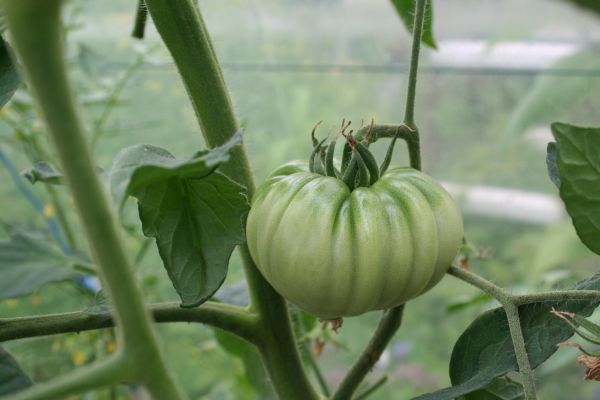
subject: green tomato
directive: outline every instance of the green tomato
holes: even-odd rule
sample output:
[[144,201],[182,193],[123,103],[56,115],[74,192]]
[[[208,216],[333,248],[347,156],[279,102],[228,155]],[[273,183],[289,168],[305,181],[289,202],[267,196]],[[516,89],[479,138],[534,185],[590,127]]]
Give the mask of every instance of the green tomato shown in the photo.
[[340,179],[309,172],[307,163],[297,161],[282,165],[257,189],[247,221],[247,241],[252,257],[265,278],[283,297],[312,314],[325,318],[358,315],[368,311],[395,307],[429,290],[442,279],[462,244],[463,226],[461,214],[453,199],[440,184],[427,175],[412,168],[391,168],[370,187],[359,187],[351,191]]

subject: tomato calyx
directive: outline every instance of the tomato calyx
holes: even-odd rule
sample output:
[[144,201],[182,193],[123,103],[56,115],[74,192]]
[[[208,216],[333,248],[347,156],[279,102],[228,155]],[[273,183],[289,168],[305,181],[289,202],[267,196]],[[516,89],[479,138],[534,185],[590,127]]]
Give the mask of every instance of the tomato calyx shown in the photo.
[[[316,130],[321,121],[316,124],[311,133],[313,148],[309,162],[310,172],[339,179],[345,183],[351,191],[359,187],[368,187],[374,184],[387,170],[390,164],[398,134],[393,137],[382,163],[379,167],[376,160],[369,147],[374,121],[372,120],[368,131],[364,138],[358,138],[353,135],[353,130],[346,132],[352,122],[343,120],[340,128],[335,136],[329,143],[325,144],[328,138],[319,141],[316,136]],[[345,138],[341,164],[339,170],[334,163],[335,147],[340,135]]]

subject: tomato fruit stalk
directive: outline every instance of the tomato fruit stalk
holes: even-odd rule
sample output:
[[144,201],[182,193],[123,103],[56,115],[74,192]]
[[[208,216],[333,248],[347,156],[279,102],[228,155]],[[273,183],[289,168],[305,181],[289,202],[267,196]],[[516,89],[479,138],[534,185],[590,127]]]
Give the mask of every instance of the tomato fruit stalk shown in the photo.
[[350,132],[346,137],[340,170],[334,164],[335,139],[325,146],[323,141],[313,140],[314,149],[309,162],[293,161],[280,166],[258,188],[253,198],[247,224],[247,241],[252,256],[262,274],[283,297],[316,316],[330,318],[358,315],[368,311],[395,307],[429,290],[442,279],[461,245],[463,234],[463,224],[460,211],[448,192],[437,182],[426,174],[408,167],[389,167],[395,137],[380,167],[368,148],[369,135],[358,141]]

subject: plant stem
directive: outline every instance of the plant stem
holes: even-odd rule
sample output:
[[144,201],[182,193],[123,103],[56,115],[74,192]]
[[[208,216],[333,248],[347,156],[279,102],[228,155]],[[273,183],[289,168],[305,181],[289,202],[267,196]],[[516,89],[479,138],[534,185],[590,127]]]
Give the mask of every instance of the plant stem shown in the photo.
[[366,398],[382,386],[387,382],[388,378],[387,376],[383,376],[372,385],[369,387],[364,391],[358,394],[354,399],[355,400],[362,400]]
[[[115,354],[108,358],[88,366],[78,368],[51,381],[43,383],[37,384],[29,389],[17,393],[9,398],[12,400],[42,400],[63,399],[68,398],[70,394],[81,393],[92,389],[126,380],[128,373],[123,357],[119,354]],[[7,396],[2,398],[8,400]]]
[[413,36],[410,63],[408,77],[408,81],[405,110],[404,123],[411,128],[416,129],[414,115],[416,91],[416,87],[418,71],[419,57],[423,27],[424,13],[427,0],[415,0],[415,14],[413,28]]
[[367,346],[342,381],[331,398],[331,400],[343,400],[350,399],[362,381],[376,363],[401,324],[404,307],[402,304],[401,306],[385,311],[372,338]]
[[534,375],[530,364],[525,343],[519,316],[518,307],[509,301],[508,303],[502,304],[506,314],[512,341],[520,373],[521,373],[523,389],[526,400],[533,400],[537,398],[536,392]]
[[146,7],[145,0],[138,0],[136,11],[135,18],[134,26],[132,31],[131,36],[138,39],[143,39],[145,34],[145,30],[147,19],[148,12]]
[[452,275],[472,285],[489,294],[496,299],[502,304],[512,302],[512,295],[506,290],[496,285],[471,271],[451,265],[448,270],[448,274]]
[[373,127],[367,126],[357,130],[356,137],[362,139],[371,128],[371,136],[370,143],[373,143],[382,138],[392,138],[396,136],[406,142],[409,155],[409,160],[411,167],[420,170],[421,168],[420,143],[420,137],[418,129],[409,127],[406,123],[398,125],[373,125]]
[[[194,322],[206,324],[234,334],[251,342],[255,341],[257,316],[240,307],[208,301],[197,308],[181,308],[179,304],[174,302],[153,304],[148,307],[155,322],[161,323],[176,322]],[[114,326],[114,320],[111,311],[91,313],[83,311],[37,316],[10,318],[0,318],[0,342],[25,338],[84,331],[106,328]]]
[[526,400],[533,400],[537,399],[534,376],[529,361],[519,317],[518,308],[516,302],[519,296],[514,296],[504,289],[468,270],[452,266],[448,269],[448,273],[472,285],[489,294],[500,302],[505,311],[513,344],[518,367],[522,378],[522,383]]
[[596,301],[600,301],[600,291],[592,290],[558,290],[556,291],[542,292],[530,294],[518,295],[513,295],[513,301],[517,306],[521,305],[538,302],[563,301],[568,301],[570,300],[575,301],[579,300]]
[[[146,0],[147,7],[158,31],[170,52],[174,60],[190,98],[205,140],[209,148],[224,144],[239,128],[220,67],[217,60],[210,38],[199,9],[193,0]],[[238,247],[244,267],[250,295],[250,308],[259,314],[259,335],[263,340],[257,346],[265,365],[266,369],[280,398],[288,400],[309,400],[318,398],[304,370],[295,342],[285,300],[279,296],[260,274],[249,253],[248,247],[244,244]],[[245,146],[239,146],[233,150],[229,161],[221,166],[221,171],[247,188],[250,198],[256,189]]]
[[123,354],[127,361],[129,371],[135,372],[135,378],[147,385],[155,398],[185,399],[168,369],[161,353],[139,290],[134,279],[130,263],[120,237],[118,226],[95,168],[90,149],[86,140],[66,72],[66,66],[63,58],[62,31],[60,20],[61,0],[55,0],[21,0],[17,1],[3,0],[4,12],[14,45],[20,57],[32,91],[44,118],[46,126],[56,150],[93,254],[103,273],[103,277],[116,309],[116,317]]
[[[172,56],[184,83],[207,145],[211,148],[224,144],[239,128],[225,82],[208,33],[201,15],[193,0],[170,1],[166,0],[146,0],[146,4],[156,27]],[[230,161],[222,165],[220,171],[247,187],[250,196],[254,193],[255,185],[245,147],[239,145],[231,153]]]

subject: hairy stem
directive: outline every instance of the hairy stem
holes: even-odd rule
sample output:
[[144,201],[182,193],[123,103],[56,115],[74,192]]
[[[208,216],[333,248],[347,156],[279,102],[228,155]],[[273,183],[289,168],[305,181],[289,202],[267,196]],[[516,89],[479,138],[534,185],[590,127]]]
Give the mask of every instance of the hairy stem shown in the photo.
[[30,86],[38,105],[55,148],[80,217],[93,255],[102,270],[102,276],[116,308],[117,326],[124,356],[135,361],[131,369],[137,374],[136,379],[146,384],[156,398],[180,399],[184,398],[163,359],[139,290],[135,282],[116,220],[96,171],[89,146],[87,142],[67,75],[62,44],[62,29],[60,21],[61,0],[49,0],[42,2],[35,0],[8,1],[3,1],[5,15],[13,43],[22,62]]
[[376,125],[363,127],[357,131],[356,136],[358,139],[362,139],[371,128],[371,134],[370,143],[373,143],[380,139],[387,138],[392,138],[396,136],[406,142],[409,155],[409,160],[411,167],[421,170],[420,139],[419,131],[415,127],[411,128],[405,123],[398,125]]
[[506,313],[516,358],[519,369],[522,379],[522,383],[526,400],[533,400],[537,399],[534,377],[529,361],[526,349],[522,330],[519,317],[517,301],[518,296],[513,296],[506,290],[500,287],[472,272],[455,266],[450,266],[448,273],[472,285],[489,294],[500,302]]
[[484,292],[487,293],[496,299],[502,304],[511,302],[512,296],[508,291],[496,285],[471,271],[451,265],[448,270],[448,274],[452,275],[478,288]]
[[[155,322],[161,323],[178,322],[194,322],[206,324],[234,334],[251,342],[255,341],[257,317],[243,308],[209,301],[196,308],[181,308],[179,304],[174,302],[153,304],[148,307]],[[0,342],[24,338],[34,337],[107,328],[114,326],[114,320],[111,311],[90,313],[82,311],[37,316],[10,318],[0,318]]]
[[532,400],[537,398],[534,375],[530,364],[527,352],[522,329],[519,316],[518,307],[514,304],[510,302],[502,305],[505,311],[507,318],[516,358],[520,373],[521,373],[523,389],[526,400]]
[[[205,140],[209,148],[224,144],[239,128],[223,76],[216,57],[207,29],[196,4],[191,0],[146,0],[147,7],[158,31],[170,52],[174,60],[190,98]],[[248,247],[244,243],[239,249],[245,271],[251,299],[250,307],[259,314],[259,335],[263,340],[259,343],[258,348],[268,373],[279,396],[288,400],[310,400],[318,397],[311,384],[302,365],[295,342],[285,300],[279,296],[260,274],[249,253]],[[221,171],[247,188],[250,198],[256,189],[245,146],[239,146],[232,152],[230,160],[221,166]]]
[[513,295],[513,302],[517,305],[521,305],[538,302],[553,301],[585,300],[590,301],[600,301],[600,291],[592,290],[558,290],[554,291],[551,291],[520,295]]

